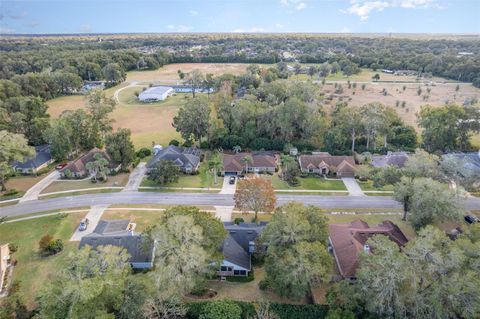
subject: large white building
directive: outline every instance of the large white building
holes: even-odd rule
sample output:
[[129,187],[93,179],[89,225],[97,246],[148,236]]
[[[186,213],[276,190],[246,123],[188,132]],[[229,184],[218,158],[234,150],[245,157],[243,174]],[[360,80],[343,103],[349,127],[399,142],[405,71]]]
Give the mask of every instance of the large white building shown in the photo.
[[139,100],[143,102],[160,101],[161,101],[165,100],[168,96],[173,94],[175,92],[173,88],[172,87],[162,86],[158,86],[156,87],[152,87],[144,91],[139,94]]

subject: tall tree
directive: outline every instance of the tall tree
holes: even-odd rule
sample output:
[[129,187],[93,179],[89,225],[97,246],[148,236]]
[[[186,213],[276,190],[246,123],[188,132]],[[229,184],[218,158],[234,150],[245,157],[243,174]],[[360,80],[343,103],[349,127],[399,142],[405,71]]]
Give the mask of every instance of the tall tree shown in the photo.
[[95,142],[95,146],[100,147],[103,145],[104,139],[106,134],[112,131],[112,127],[111,124],[113,120],[109,118],[109,114],[115,109],[116,103],[114,99],[107,97],[103,91],[99,90],[92,90],[89,94],[86,99],[86,108],[87,108],[89,117],[91,130],[90,131],[91,137]]
[[197,89],[201,88],[202,84],[204,84],[205,78],[203,74],[200,70],[196,69],[188,73],[186,77],[186,83],[192,87],[192,94],[193,98],[195,98]]
[[22,161],[26,158],[34,156],[35,152],[34,148],[27,145],[27,141],[23,135],[10,133],[6,131],[0,131],[0,181],[1,191],[6,191],[5,183],[12,170],[11,163],[15,161]]
[[149,178],[155,182],[160,185],[164,185],[178,181],[179,176],[180,172],[177,166],[175,166],[173,162],[168,160],[161,160],[157,163],[156,163],[149,173]]
[[210,169],[211,169],[213,173],[214,178],[214,182],[215,186],[218,182],[217,181],[218,177],[218,173],[222,167],[223,162],[222,161],[218,152],[214,152],[208,161],[209,170]]
[[111,157],[114,162],[122,165],[122,169],[126,170],[133,161],[135,157],[135,151],[134,146],[131,140],[131,131],[128,129],[120,129],[115,132],[111,134],[106,136],[106,149],[108,153]]
[[258,222],[258,211],[271,212],[275,207],[276,199],[272,183],[268,180],[258,177],[254,177],[241,180],[237,183],[236,191],[234,197],[236,207],[237,207],[245,211],[253,211],[255,215],[255,221]]
[[210,122],[210,108],[206,99],[202,97],[197,97],[189,100],[180,109],[178,113],[173,120],[173,125],[186,141],[194,140],[201,142],[201,138],[207,135]]
[[106,158],[100,153],[96,153],[94,156],[94,160],[89,162],[85,165],[86,169],[91,173],[95,182],[100,178],[103,182],[107,180],[108,166],[108,162]]

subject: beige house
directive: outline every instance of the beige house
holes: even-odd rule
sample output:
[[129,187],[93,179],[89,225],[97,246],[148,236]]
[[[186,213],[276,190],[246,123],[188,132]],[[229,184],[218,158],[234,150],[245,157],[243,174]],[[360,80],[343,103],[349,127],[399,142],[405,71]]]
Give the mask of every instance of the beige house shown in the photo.
[[3,284],[4,286],[5,279],[7,272],[8,267],[10,260],[10,255],[9,244],[3,244],[5,245],[0,245],[0,292],[3,288]]

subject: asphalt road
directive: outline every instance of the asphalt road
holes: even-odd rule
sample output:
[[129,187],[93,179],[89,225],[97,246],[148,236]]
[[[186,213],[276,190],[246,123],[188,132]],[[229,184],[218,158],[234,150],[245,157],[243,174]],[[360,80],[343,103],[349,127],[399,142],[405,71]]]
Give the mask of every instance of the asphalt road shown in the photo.
[[[171,193],[139,192],[133,191],[131,192],[107,193],[89,194],[28,201],[14,205],[8,206],[0,207],[0,216],[19,216],[39,212],[86,206],[120,204],[150,204],[173,205],[194,205],[217,206],[230,206],[234,205],[233,196],[229,194],[193,193]],[[278,206],[290,201],[296,201],[325,208],[350,209],[358,208],[361,209],[388,209],[401,208],[400,204],[387,196],[329,196],[307,195],[283,195],[277,195]],[[465,206],[470,209],[480,209],[480,198],[470,198],[465,202]]]

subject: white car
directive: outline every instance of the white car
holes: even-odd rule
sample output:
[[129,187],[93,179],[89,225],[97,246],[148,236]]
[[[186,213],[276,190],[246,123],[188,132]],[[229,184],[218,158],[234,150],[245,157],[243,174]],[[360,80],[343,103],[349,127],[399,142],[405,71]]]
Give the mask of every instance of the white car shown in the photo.
[[85,231],[87,229],[89,222],[90,221],[86,218],[80,222],[78,230],[81,231]]

